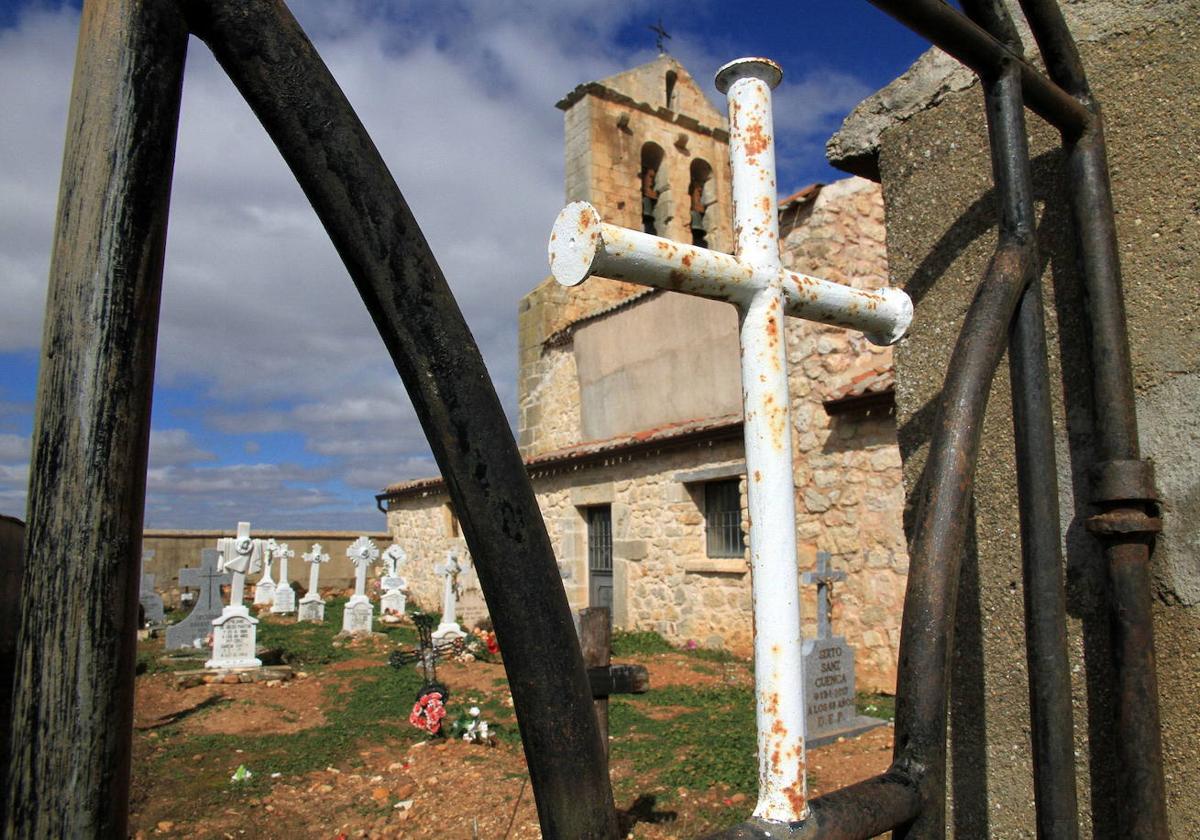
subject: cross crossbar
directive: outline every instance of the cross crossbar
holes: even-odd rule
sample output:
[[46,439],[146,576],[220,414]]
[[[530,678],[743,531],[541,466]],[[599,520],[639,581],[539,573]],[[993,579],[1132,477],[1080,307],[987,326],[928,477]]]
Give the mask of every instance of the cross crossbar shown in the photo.
[[577,285],[593,274],[733,303],[738,309],[749,513],[753,600],[759,796],[753,816],[770,823],[792,823],[807,817],[799,582],[796,557],[794,491],[784,314],[864,331],[874,343],[891,344],[904,335],[912,314],[912,303],[901,289],[863,291],[783,269],[780,262],[771,93],[783,75],[777,64],[765,59],[751,58],[734,61],[717,71],[716,87],[728,96],[735,241],[735,255],[719,253],[604,223],[596,209],[583,202],[569,205],[556,219],[549,245],[551,271],[562,285]]

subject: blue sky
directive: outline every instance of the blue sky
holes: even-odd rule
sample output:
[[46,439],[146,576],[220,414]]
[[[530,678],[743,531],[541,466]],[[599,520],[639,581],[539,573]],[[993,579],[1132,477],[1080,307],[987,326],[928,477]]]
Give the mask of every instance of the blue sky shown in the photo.
[[[516,304],[545,274],[546,234],[563,200],[562,116],[553,104],[574,86],[650,60],[657,54],[649,26],[660,18],[672,37],[667,46],[724,109],[710,82],[718,65],[742,55],[766,55],[783,65],[786,79],[775,93],[780,192],[841,176],[823,161],[824,142],[856,102],[904,71],[925,45],[863,0],[768,3],[736,8],[715,1],[603,2],[303,0],[291,6],[368,127],[431,242],[487,361],[502,402],[515,413]],[[258,528],[378,529],[384,525],[373,495],[390,482],[437,473],[412,408],[357,295],[303,196],[261,130],[201,43],[189,49],[165,271],[146,512],[146,527],[230,528],[247,518]],[[78,23],[76,4],[0,1],[0,276],[6,305],[0,310],[0,513],[24,517],[37,361],[66,112]]]

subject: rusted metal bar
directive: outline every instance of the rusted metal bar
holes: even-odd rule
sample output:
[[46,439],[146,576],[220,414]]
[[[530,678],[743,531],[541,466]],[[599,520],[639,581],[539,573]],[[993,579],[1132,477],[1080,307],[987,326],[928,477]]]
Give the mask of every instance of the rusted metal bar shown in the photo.
[[1035,112],[1064,132],[1075,134],[1083,132],[1090,123],[1091,115],[1074,97],[1040,73],[1021,57],[943,0],[868,0],[874,5],[915,31],[983,77],[996,76],[1011,62],[1018,68],[1026,104]]
[[1009,324],[1037,263],[1033,237],[1020,212],[1032,193],[1021,168],[1029,165],[1024,150],[1021,90],[1015,63],[988,84],[989,129],[993,139],[993,163],[1002,223],[997,250],[963,323],[950,363],[934,430],[912,542],[910,567],[902,626],[896,714],[895,766],[919,781],[922,803],[920,815],[892,835],[900,840],[941,840],[945,831],[946,704],[954,630],[954,614],[980,436],[991,383],[1006,342]]
[[[1065,592],[1059,519],[1057,471],[1040,279],[1035,258],[1011,328],[1009,351],[1023,569],[1023,581],[1037,834],[1045,840],[1073,840],[1079,835],[1070,675],[1067,649]],[[1001,235],[1027,240],[1034,249],[1035,221],[1031,170],[1019,78],[1015,72],[983,80],[993,162],[999,194]],[[1014,53],[1022,55],[1022,43],[1006,8],[997,0],[963,0],[963,11]]]
[[898,830],[893,837],[914,840],[944,836],[946,710],[950,656],[953,649],[954,611],[983,417],[993,376],[1004,350],[1009,326],[1033,259],[1028,243],[1000,242],[965,317],[950,362],[934,429],[912,542],[899,654],[894,765],[919,782],[922,798],[921,813],[911,825]]
[[862,331],[873,343],[890,346],[903,336],[911,322],[913,308],[910,297],[899,288],[889,287],[865,291],[775,266],[769,267],[751,262],[739,256],[718,252],[606,223],[593,206],[585,202],[574,202],[561,211],[552,229],[551,272],[562,285],[575,286],[593,275],[618,280],[634,277],[639,283],[746,306],[757,291],[773,283],[782,288],[785,315]]
[[1064,132],[1068,193],[1077,245],[1077,263],[1083,280],[1092,371],[1095,450],[1092,502],[1098,511],[1087,524],[1101,542],[1108,565],[1119,701],[1117,741],[1121,776],[1120,835],[1129,837],[1166,838],[1167,829],[1149,564],[1154,539],[1161,527],[1152,465],[1140,456],[1131,359],[1127,334],[1118,249],[1101,110],[1092,95],[1074,43],[1057,4],[1043,0],[1022,0],[1021,4],[1053,78],[1088,110],[1091,120],[1088,129],[1080,136]]
[[151,405],[163,257],[187,29],[174,4],[121,0],[87,3],[82,14],[49,283],[35,419],[25,551],[24,590],[10,737],[5,837],[125,837],[127,829],[140,554]]
[[819,797],[810,802],[810,816],[801,823],[783,826],[753,819],[705,836],[704,840],[867,840],[913,819],[920,809],[920,798],[916,782],[894,767],[885,773]]
[[182,0],[194,32],[204,39],[271,136],[322,221],[358,289],[407,388],[446,483],[474,559],[502,649],[544,835],[548,838],[612,838],[618,833],[605,756],[592,707],[591,692],[550,542],[516,445],[478,349],[414,217],[363,126],[296,21],[282,3],[271,0]]

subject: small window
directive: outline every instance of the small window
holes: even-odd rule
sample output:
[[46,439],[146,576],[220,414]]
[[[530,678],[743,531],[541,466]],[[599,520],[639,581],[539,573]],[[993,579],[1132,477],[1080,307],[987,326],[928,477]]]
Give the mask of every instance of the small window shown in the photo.
[[668,109],[676,110],[675,93],[675,88],[678,76],[676,72],[672,70],[667,72],[665,76],[665,87],[666,91],[665,104]]
[[735,479],[708,482],[704,486],[707,556],[712,557],[743,557],[745,549],[744,535],[741,526],[741,504],[740,481]]
[[445,512],[445,518],[448,535],[452,538],[457,538],[461,536],[459,522],[457,516],[451,503],[447,503],[444,508]]

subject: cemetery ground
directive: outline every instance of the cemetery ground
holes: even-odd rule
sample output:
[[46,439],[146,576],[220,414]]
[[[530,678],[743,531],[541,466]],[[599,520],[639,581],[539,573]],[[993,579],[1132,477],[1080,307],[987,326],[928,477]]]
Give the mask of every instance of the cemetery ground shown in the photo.
[[[391,650],[417,642],[411,622],[350,640],[338,639],[344,598],[329,600],[325,624],[298,624],[292,619],[260,613],[259,643],[295,669],[294,680],[180,686],[179,672],[199,665],[164,656],[160,639],[140,643],[136,701],[131,829],[135,837],[249,838],[427,837],[493,840],[539,837],[537,817],[503,668],[499,661],[441,662],[437,676],[450,690],[447,724],[477,706],[495,736],[490,747],[453,737],[432,738],[407,720],[423,677],[413,665],[397,670],[385,663]],[[616,802],[627,838],[689,838],[744,819],[753,807],[756,783],[752,663],[721,651],[672,647],[654,633],[616,633],[613,662],[645,664],[651,677],[649,693],[610,698],[610,764]],[[893,729],[886,725],[859,737],[809,751],[809,789],[825,793],[882,771],[890,763]],[[889,719],[893,710],[890,696],[860,695],[859,712]]]

